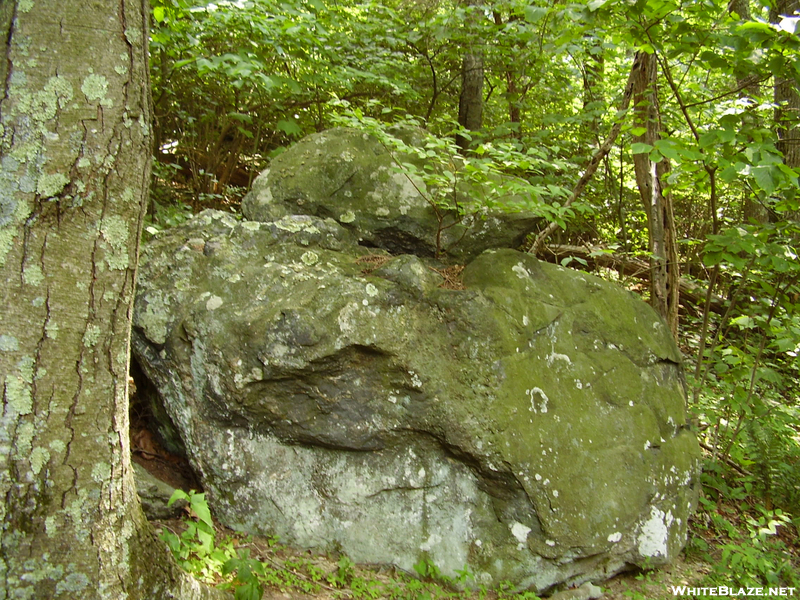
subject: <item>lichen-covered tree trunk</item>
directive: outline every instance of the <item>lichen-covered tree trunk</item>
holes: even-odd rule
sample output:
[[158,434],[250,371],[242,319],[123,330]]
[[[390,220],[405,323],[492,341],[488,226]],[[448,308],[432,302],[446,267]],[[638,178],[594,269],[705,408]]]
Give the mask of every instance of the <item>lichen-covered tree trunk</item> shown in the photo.
[[4,0],[0,5],[0,25],[5,51],[0,67],[0,326],[0,381],[3,397],[0,444],[0,598],[196,598],[209,593],[180,573],[144,518],[136,494],[129,461],[127,380],[129,329],[140,228],[149,175],[150,146],[147,59],[147,1],[88,2],[84,0]]
[[[655,163],[647,152],[634,155],[635,176],[648,221],[650,260],[650,282],[651,304],[666,320],[674,336],[677,338],[679,290],[679,269],[674,221],[670,194],[664,190],[663,182],[669,167],[666,157]],[[655,55],[640,51],[635,59],[633,95],[635,110],[635,126],[645,131],[641,135],[635,136],[634,141],[654,146],[660,136],[660,123],[656,90],[657,76],[657,60]]]

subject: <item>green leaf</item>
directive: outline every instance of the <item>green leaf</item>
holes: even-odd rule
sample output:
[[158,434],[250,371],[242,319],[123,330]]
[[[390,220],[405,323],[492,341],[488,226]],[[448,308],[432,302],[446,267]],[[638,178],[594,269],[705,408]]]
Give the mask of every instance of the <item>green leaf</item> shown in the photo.
[[180,552],[181,542],[180,538],[173,533],[167,530],[163,530],[160,535],[160,537],[167,545],[174,555],[176,555]]
[[584,259],[580,257],[566,257],[562,259],[560,264],[565,267],[569,265],[570,263],[574,261],[584,266],[588,266],[588,262]]
[[429,574],[429,564],[426,559],[423,558],[413,565],[415,572],[422,578],[426,578]]
[[270,77],[262,73],[256,73],[256,77],[266,89],[272,89],[275,85],[275,81]]
[[175,69],[178,69],[188,64],[195,62],[199,60],[199,57],[195,57],[191,58],[182,60],[176,62],[174,66]]
[[656,149],[654,148],[650,153],[648,157],[653,163],[657,163],[661,161],[663,157],[660,152]]
[[253,122],[252,116],[246,114],[235,112],[231,112],[226,115],[227,117],[243,122],[250,124]]
[[717,143],[718,135],[716,131],[710,131],[700,135],[699,142],[699,148],[705,148]]
[[289,135],[296,135],[302,133],[303,129],[293,120],[279,120],[276,125],[277,129]]
[[726,167],[720,172],[719,176],[722,181],[726,183],[731,183],[739,177],[740,171],[736,166],[733,165]]
[[229,575],[234,572],[239,570],[245,563],[245,561],[237,557],[233,557],[226,561],[222,566],[221,573],[225,576]]
[[172,506],[172,504],[178,500],[189,500],[189,495],[181,489],[176,489],[173,493],[168,502],[168,506]]
[[648,153],[653,150],[653,146],[645,143],[636,142],[631,145],[631,152],[634,154],[643,154]]
[[772,344],[775,349],[779,352],[786,352],[797,348],[797,341],[791,338],[778,338]]
[[757,184],[765,193],[770,194],[775,191],[776,187],[775,181],[773,179],[773,166],[757,166],[752,169],[751,172]]
[[200,521],[213,529],[213,522],[207,502],[206,502],[204,493],[192,494],[190,500],[191,509],[197,516]]
[[197,537],[201,544],[203,549],[206,554],[210,553],[213,547],[215,538],[214,534],[207,531],[202,530],[198,528],[197,533]]
[[546,8],[531,6],[525,6],[525,20],[531,23],[535,23],[539,21],[548,14],[548,9]]
[[676,143],[670,140],[657,140],[654,144],[659,153],[671,160],[680,162],[680,156],[677,145]]
[[215,59],[210,60],[201,56],[196,59],[197,66],[199,71],[203,73],[216,70],[219,64]]
[[762,21],[748,21],[739,25],[738,30],[743,31],[760,31],[772,34],[772,28],[770,24]]
[[261,600],[264,592],[262,587],[257,583],[251,581],[237,588],[235,592],[235,600]]

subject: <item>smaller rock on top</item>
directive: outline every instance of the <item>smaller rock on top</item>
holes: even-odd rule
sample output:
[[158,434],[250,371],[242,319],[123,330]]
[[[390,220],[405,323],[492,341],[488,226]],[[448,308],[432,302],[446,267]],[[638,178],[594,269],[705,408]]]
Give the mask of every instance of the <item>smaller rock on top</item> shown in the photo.
[[[465,262],[489,248],[515,248],[522,244],[526,236],[541,220],[533,213],[485,208],[477,199],[486,197],[490,190],[476,186],[460,186],[458,203],[464,214],[459,216],[454,208],[434,207],[429,191],[422,180],[399,169],[399,162],[413,162],[418,159],[393,156],[376,138],[365,132],[344,128],[337,128],[308,136],[282,154],[255,180],[251,192],[243,199],[242,212],[247,219],[266,222],[290,214],[303,214],[333,219],[357,236],[361,244],[384,249],[394,254],[411,254],[461,262]],[[523,200],[520,196],[509,196],[494,199],[498,205],[519,205]]]

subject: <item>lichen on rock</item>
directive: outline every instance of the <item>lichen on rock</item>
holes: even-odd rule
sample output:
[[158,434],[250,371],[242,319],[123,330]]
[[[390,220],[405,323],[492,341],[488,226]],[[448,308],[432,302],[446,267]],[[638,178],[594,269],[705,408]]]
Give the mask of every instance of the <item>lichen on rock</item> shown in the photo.
[[[260,216],[260,226],[208,210],[180,227],[159,235],[144,248],[134,318],[133,348],[136,360],[154,385],[172,427],[201,478],[217,515],[227,526],[275,536],[298,547],[344,552],[357,561],[392,564],[409,571],[423,558],[450,576],[467,566],[480,584],[507,582],[541,592],[559,584],[599,580],[632,565],[658,565],[670,561],[682,547],[697,488],[698,444],[687,426],[680,353],[659,317],[645,303],[616,285],[503,248],[482,251],[462,270],[463,289],[442,289],[441,266],[424,251],[394,255],[358,244],[363,235],[331,216],[294,215],[278,209]],[[287,171],[271,197],[291,188],[294,198],[313,203],[312,193],[302,188],[303,172]],[[357,164],[360,149],[354,146],[345,165]],[[371,271],[363,265],[377,253],[382,258]],[[304,146],[309,158],[317,151],[314,139]]]
[[[434,208],[425,184],[418,176],[402,171],[397,162],[405,157],[395,157],[371,135],[354,129],[338,128],[308,136],[279,156],[255,179],[251,192],[243,199],[242,210],[246,218],[256,221],[269,221],[288,214],[301,214],[332,218],[352,232],[365,244],[386,249],[394,253],[407,253],[463,261],[473,258],[488,248],[519,246],[525,236],[540,219],[529,212],[488,209],[459,211],[440,207]],[[474,198],[460,198],[460,208],[480,205]],[[484,189],[471,189],[471,194],[477,198],[488,194]],[[519,198],[507,197],[507,205],[517,203]]]

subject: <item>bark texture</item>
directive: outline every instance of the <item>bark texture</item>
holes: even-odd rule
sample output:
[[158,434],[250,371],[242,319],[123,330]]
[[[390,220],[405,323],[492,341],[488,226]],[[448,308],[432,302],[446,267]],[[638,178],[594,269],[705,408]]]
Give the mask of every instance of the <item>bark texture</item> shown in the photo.
[[464,56],[462,70],[462,87],[459,106],[459,124],[471,131],[478,131],[482,126],[482,107],[483,71],[483,57],[481,51],[476,49]]
[[[664,190],[663,181],[670,167],[665,157],[655,163],[647,153],[634,154],[634,165],[637,184],[647,217],[651,258],[650,290],[652,306],[664,317],[673,333],[677,337],[679,295],[678,290],[679,270],[674,222],[670,194]],[[634,66],[635,77],[633,91],[636,127],[644,129],[644,133],[635,137],[634,141],[653,146],[659,139],[660,123],[656,90],[657,76],[657,59],[655,55],[639,51]]]
[[[779,139],[778,148],[783,154],[785,164],[793,168],[800,167],[800,93],[798,89],[796,79],[788,74],[776,78],[774,96],[777,107],[776,112],[777,131]],[[779,22],[783,16],[798,16],[800,12],[800,0],[778,0],[770,16],[773,22]]]
[[0,437],[0,598],[194,598],[209,593],[179,572],[143,516],[134,487],[129,456],[127,379],[130,320],[140,229],[149,177],[150,149],[150,108],[146,51],[148,7],[147,0],[123,0],[113,3],[79,0],[4,0],[0,6],[0,27],[6,50],[0,73],[0,337],[0,381],[3,397]]
[[[458,123],[468,131],[478,131],[482,128],[483,108],[483,95],[484,61],[480,38],[473,34],[473,42],[465,51],[462,64],[462,83],[459,104]],[[467,21],[468,25],[477,18],[476,11],[481,4],[481,0],[466,0],[466,5],[468,12]],[[463,136],[459,136],[458,141],[459,146],[465,150],[469,145],[469,140]]]

